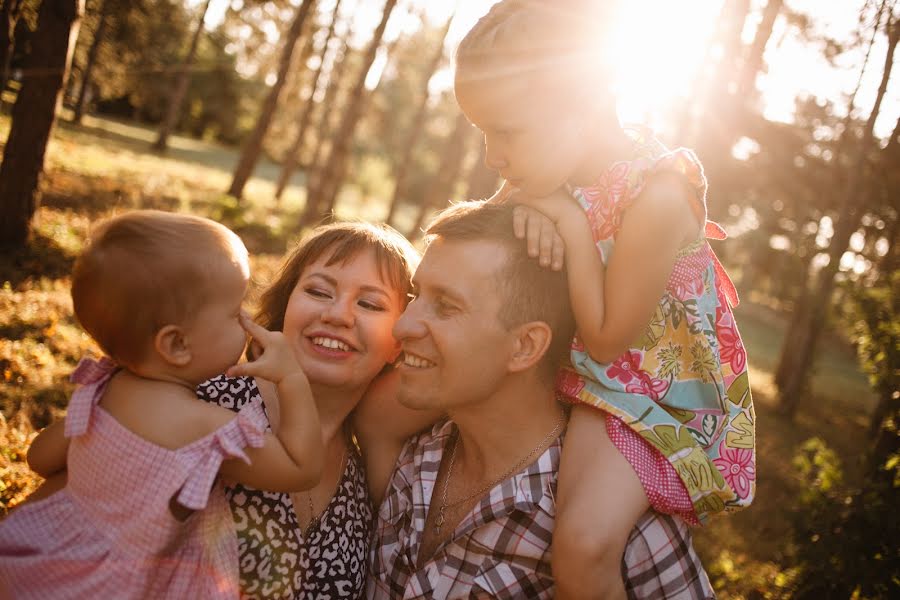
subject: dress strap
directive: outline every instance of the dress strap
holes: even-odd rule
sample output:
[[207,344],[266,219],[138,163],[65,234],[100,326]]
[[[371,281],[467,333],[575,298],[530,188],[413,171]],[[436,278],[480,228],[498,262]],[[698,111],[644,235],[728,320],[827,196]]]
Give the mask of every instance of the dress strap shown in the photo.
[[247,446],[258,448],[264,446],[267,421],[261,402],[257,399],[245,405],[239,412],[236,417],[214,432],[209,438],[208,443],[197,450],[202,454],[197,464],[193,465],[190,474],[182,487],[177,499],[179,504],[193,510],[200,510],[206,507],[209,495],[222,462],[231,458],[239,458],[248,464],[252,463],[244,450]]
[[65,421],[65,437],[73,437],[81,435],[87,431],[93,407],[102,395],[109,380],[119,367],[115,362],[106,357],[96,360],[86,357],[81,359],[75,370],[70,376],[70,381],[82,385],[73,393],[68,406]]
[[[732,308],[739,306],[739,298],[736,287],[722,265],[715,253],[710,248],[710,254],[713,264],[717,280],[721,286],[724,294]],[[717,223],[707,219],[705,227],[705,237],[709,239],[722,240],[727,239],[727,234],[723,228]]]

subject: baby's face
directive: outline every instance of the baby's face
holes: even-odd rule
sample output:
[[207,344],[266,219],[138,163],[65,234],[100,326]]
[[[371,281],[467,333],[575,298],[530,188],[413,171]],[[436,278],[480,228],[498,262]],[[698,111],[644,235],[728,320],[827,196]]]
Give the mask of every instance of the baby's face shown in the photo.
[[243,354],[247,340],[247,334],[241,325],[239,319],[248,283],[248,274],[241,269],[235,268],[223,273],[213,300],[205,305],[193,319],[187,331],[192,352],[191,370],[199,377],[198,382],[221,374],[229,367],[237,363]]
[[560,104],[560,96],[537,82],[535,77],[505,77],[494,82],[458,82],[455,89],[458,103],[470,121],[483,132],[486,146],[486,165],[497,172],[514,186],[536,197],[546,196],[565,184],[578,167],[585,161],[587,148],[584,138],[584,120],[568,107]]

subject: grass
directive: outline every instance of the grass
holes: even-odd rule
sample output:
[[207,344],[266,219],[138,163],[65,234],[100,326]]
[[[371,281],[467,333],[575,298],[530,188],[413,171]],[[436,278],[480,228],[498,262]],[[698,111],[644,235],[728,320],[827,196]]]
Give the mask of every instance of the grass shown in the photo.
[[[67,276],[92,220],[128,208],[151,207],[190,212],[218,218],[241,233],[251,251],[255,281],[265,281],[275,270],[285,249],[302,233],[295,225],[305,202],[303,186],[290,186],[280,206],[271,198],[277,166],[263,160],[248,185],[245,199],[240,205],[224,196],[237,155],[236,149],[174,136],[170,152],[161,156],[148,150],[155,132],[142,125],[88,117],[82,126],[59,123],[48,148],[46,173],[42,183],[43,203],[37,214],[34,240],[25,252],[0,258],[0,514],[23,499],[38,482],[23,463],[24,453],[36,430],[63,416],[71,385],[65,380],[83,353],[97,349],[72,319]],[[786,327],[786,316],[758,304],[746,303],[736,311],[749,355],[758,424],[758,488],[756,504],[741,513],[717,517],[695,534],[696,544],[721,598],[788,598],[791,573],[785,567],[791,555],[792,513],[802,486],[790,461],[807,438],[820,437],[851,467],[867,446],[867,419],[875,399],[857,365],[852,347],[836,336],[826,336],[815,369],[816,374],[793,422],[778,414],[773,374]],[[385,205],[346,185],[337,208],[338,216],[377,220],[385,214]],[[6,138],[10,120],[0,115],[0,141]]]

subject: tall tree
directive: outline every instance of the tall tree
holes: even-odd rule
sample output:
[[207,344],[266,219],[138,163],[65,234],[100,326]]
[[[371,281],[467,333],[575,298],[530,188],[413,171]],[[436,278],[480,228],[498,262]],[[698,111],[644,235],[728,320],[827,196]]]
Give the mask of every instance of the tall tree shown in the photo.
[[153,145],[154,150],[163,151],[167,148],[168,138],[178,122],[181,112],[181,108],[189,86],[191,77],[190,69],[195,59],[200,38],[204,29],[204,22],[211,0],[206,0],[199,14],[196,26],[193,32],[189,49],[183,61],[179,66],[176,81],[169,98],[167,112],[158,132],[157,138]]
[[474,129],[468,121],[465,115],[460,110],[455,120],[453,129],[444,146],[438,168],[422,201],[418,204],[415,221],[406,236],[411,239],[418,235],[430,210],[443,206],[450,200],[453,193],[454,186],[459,178],[465,156],[468,150]]
[[84,9],[84,0],[45,1],[41,5],[31,51],[24,66],[23,83],[12,111],[12,122],[0,169],[0,247],[10,249],[23,248],[28,241],[31,221],[39,201],[38,182],[43,170],[45,151],[54,122],[63,82],[66,77]]
[[[349,43],[353,36],[352,21],[344,34],[339,54],[334,57],[332,61],[325,94],[322,102],[323,108],[317,123],[315,135],[315,149],[306,169],[306,184],[307,192],[315,187],[314,179],[318,174],[321,168],[321,163],[326,155],[325,149],[328,141],[333,112],[338,104],[338,97],[343,86],[343,81],[346,69],[353,55],[353,50]],[[316,212],[308,200],[305,211],[307,217]],[[303,222],[307,222],[304,217]]]
[[228,193],[238,199],[242,196],[244,188],[252,173],[259,158],[263,141],[273,118],[281,92],[285,85],[297,42],[301,35],[304,24],[316,0],[303,0],[297,9],[294,18],[288,31],[284,37],[284,43],[280,56],[276,79],[263,103],[256,125],[244,144],[242,150]]
[[102,0],[98,10],[99,18],[84,66],[81,80],[81,84],[73,113],[72,121],[75,123],[81,123],[85,111],[91,88],[93,68],[95,63],[99,48],[104,38],[107,29],[109,18],[109,8],[110,0]]
[[765,50],[773,31],[776,20],[783,6],[783,0],[768,0],[763,13],[762,19],[757,29],[751,46],[747,49],[737,82],[737,97],[741,99],[747,98],[754,90],[755,83],[758,73],[763,69],[763,59]]
[[14,42],[14,32],[16,23],[20,15],[22,0],[0,0],[0,94],[5,90],[9,75],[10,62],[12,58]]
[[306,222],[332,210],[345,175],[352,138],[368,96],[365,86],[367,75],[375,59],[389,19],[398,0],[387,0],[383,9],[381,19],[375,30],[364,55],[362,67],[350,95],[332,145],[327,161],[315,179],[315,188],[311,189],[307,197],[312,200],[307,204],[308,209],[303,217]]
[[407,180],[412,161],[413,151],[424,129],[429,97],[428,85],[432,77],[439,67],[444,57],[444,46],[454,14],[451,14],[442,28],[438,43],[425,71],[418,105],[411,122],[402,150],[402,155],[395,165],[393,193],[385,221],[389,223],[393,218],[401,197],[406,193]]
[[866,186],[869,158],[874,146],[874,129],[889,82],[893,65],[894,54],[900,35],[900,22],[889,11],[886,25],[888,44],[881,80],[872,109],[866,122],[844,185],[840,190],[840,201],[832,219],[834,230],[828,249],[829,263],[820,270],[814,286],[799,307],[801,311],[796,315],[786,336],[780,358],[778,383],[782,409],[786,414],[793,415],[798,405],[798,401],[808,378],[818,340],[835,285],[835,277],[839,271],[841,258],[848,248],[851,236],[859,227],[864,208],[860,201],[867,196]]
[[285,156],[276,186],[275,198],[280,199],[300,159],[306,140],[307,132],[316,106],[314,99],[320,78],[324,68],[329,45],[334,34],[336,25],[339,20],[339,15],[341,0],[336,0],[331,21],[322,48],[320,61],[315,71],[309,87],[309,93],[302,108],[297,133]]

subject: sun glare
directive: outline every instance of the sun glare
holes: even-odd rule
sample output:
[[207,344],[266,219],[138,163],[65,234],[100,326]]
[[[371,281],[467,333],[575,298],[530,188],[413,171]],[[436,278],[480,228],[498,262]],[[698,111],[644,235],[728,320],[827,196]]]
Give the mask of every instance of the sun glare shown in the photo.
[[689,3],[654,0],[640,3],[625,3],[617,23],[613,24],[610,50],[615,58],[615,87],[618,99],[620,118],[624,123],[642,123],[654,128],[665,128],[668,114],[680,99],[688,96],[702,62],[707,44],[714,28],[721,0],[697,0]]

